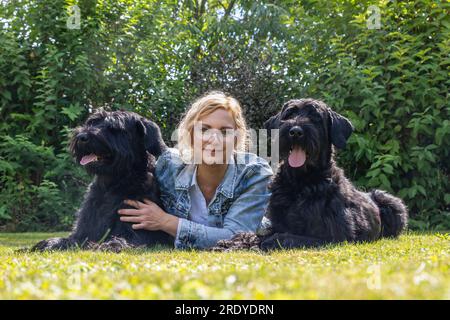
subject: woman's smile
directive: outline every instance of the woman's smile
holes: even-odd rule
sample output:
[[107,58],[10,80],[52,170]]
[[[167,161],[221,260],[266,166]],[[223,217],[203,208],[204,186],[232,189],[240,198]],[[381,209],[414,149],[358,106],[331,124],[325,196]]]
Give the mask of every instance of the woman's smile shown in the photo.
[[195,159],[199,159],[198,164],[210,165],[217,164],[226,164],[229,157],[233,151],[235,142],[234,135],[229,133],[237,129],[235,122],[229,111],[220,108],[200,118],[194,127],[194,152],[196,155]]

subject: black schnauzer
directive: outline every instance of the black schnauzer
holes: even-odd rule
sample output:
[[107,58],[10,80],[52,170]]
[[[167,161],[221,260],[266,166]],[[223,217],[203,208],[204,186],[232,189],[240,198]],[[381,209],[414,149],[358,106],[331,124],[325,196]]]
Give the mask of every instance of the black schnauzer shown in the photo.
[[279,113],[265,122],[266,129],[279,129],[279,146],[281,163],[279,169],[270,186],[272,192],[268,208],[267,215],[272,225],[271,234],[263,238],[259,248],[266,250],[284,248],[313,247],[325,245],[329,243],[371,241],[384,237],[397,237],[406,226],[408,217],[407,209],[401,200],[383,191],[376,190],[366,193],[357,190],[345,176],[343,170],[336,166],[333,155],[335,147],[341,149],[345,147],[347,140],[353,131],[353,127],[349,120],[333,111],[323,102],[311,99],[302,99],[288,101]]
[[123,111],[108,112],[100,111],[89,117],[83,126],[75,129],[70,144],[70,150],[77,162],[84,166],[88,173],[95,176],[86,193],[82,204],[77,214],[77,220],[73,230],[68,238],[54,238],[42,241],[33,246],[31,251],[58,250],[64,250],[74,248],[101,249],[105,250],[120,251],[125,248],[158,244],[169,244],[174,242],[169,235],[161,231],[133,230],[131,223],[121,222],[117,211],[121,208],[131,208],[122,202],[126,199],[141,200],[146,197],[162,207],[159,195],[159,189],[153,175],[155,160],[167,147],[163,140],[158,126],[135,113]]

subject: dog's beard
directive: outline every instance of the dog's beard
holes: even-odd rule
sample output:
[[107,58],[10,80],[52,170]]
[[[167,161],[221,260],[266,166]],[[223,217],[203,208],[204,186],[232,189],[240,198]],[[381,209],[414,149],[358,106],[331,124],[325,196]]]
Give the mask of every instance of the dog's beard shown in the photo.
[[133,163],[134,158],[128,154],[118,154],[114,155],[114,151],[112,151],[106,155],[99,155],[103,153],[93,151],[94,152],[77,157],[77,161],[89,174],[96,175],[116,177],[128,173],[130,168],[130,163]]
[[75,137],[71,144],[70,149],[76,162],[84,168],[88,174],[114,178],[121,176],[128,175],[130,171],[147,167],[147,156],[143,146],[137,143],[133,144],[129,143],[126,139],[121,139],[117,138],[109,144],[102,140],[102,137],[91,137],[91,141],[88,144],[78,143]]
[[96,153],[93,153],[86,155],[77,158],[77,162],[84,167],[89,174],[106,175],[114,175],[113,164],[116,161],[109,158],[102,157],[95,154]]
[[307,166],[314,166],[318,159],[319,146],[317,139],[317,133],[311,131],[304,137],[297,141],[293,141],[288,137],[282,136],[280,137],[281,141],[280,148],[281,152],[281,156],[284,160],[284,162],[288,164],[290,168],[297,169],[304,168]]
[[88,153],[90,154],[83,155],[78,162],[79,162],[80,165],[85,166],[91,164],[98,164],[96,165],[102,164],[102,165],[111,163],[113,161],[112,157],[108,154],[109,155],[101,155],[94,153]]
[[77,141],[77,139],[74,139],[71,144],[70,149],[74,158],[77,163],[85,168],[88,173],[93,174],[106,174],[110,171],[109,168],[114,162],[113,152],[109,150],[106,146],[101,145],[100,141],[95,141],[92,143],[85,145],[80,145]]
[[94,148],[77,148],[74,153],[77,163],[81,165],[86,167],[90,166],[94,166],[107,165],[112,163],[114,159],[109,151],[103,150],[97,150]]

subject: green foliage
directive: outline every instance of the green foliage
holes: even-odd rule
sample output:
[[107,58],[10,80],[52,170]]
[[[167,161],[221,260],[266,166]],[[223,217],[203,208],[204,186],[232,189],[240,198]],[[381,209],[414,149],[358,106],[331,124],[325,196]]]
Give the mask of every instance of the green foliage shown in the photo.
[[86,187],[84,180],[79,180],[85,176],[78,167],[72,165],[68,156],[64,154],[55,155],[52,148],[41,145],[34,145],[26,136],[18,135],[14,137],[4,136],[0,142],[0,183],[2,190],[0,197],[0,221],[3,229],[16,231],[46,229],[66,229],[71,226],[74,218],[74,213]]
[[[57,0],[45,1],[2,1],[0,9],[0,139],[2,146],[0,153],[0,227],[9,230],[64,228],[69,225],[88,179],[84,173],[71,162],[66,150],[69,130],[84,120],[91,111],[101,107],[132,110],[153,119],[161,126],[165,140],[171,145],[171,135],[189,103],[207,90],[220,89],[231,93],[241,101],[249,126],[256,129],[288,99],[303,97],[319,98],[352,120],[356,130],[345,149],[338,154],[338,160],[352,180],[363,189],[382,188],[401,196],[407,204],[412,216],[411,227],[421,229],[450,229],[449,136],[450,132],[448,90],[450,86],[450,23],[448,2],[427,0],[409,1],[359,1],[347,0],[325,1],[292,1],[202,0],[198,1],[152,0],[127,1]],[[368,29],[369,5],[379,6],[381,15],[381,29]],[[69,7],[76,4],[80,9],[80,29],[70,29],[65,25],[70,13]]]

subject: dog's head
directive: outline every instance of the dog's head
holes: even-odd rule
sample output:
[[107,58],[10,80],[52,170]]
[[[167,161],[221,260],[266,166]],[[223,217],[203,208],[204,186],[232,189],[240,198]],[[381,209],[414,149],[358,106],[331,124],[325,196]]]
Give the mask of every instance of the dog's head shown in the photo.
[[340,149],[344,148],[349,137],[353,130],[353,126],[349,120],[333,111],[324,103],[320,101],[312,99],[300,99],[298,100],[291,100],[284,104],[281,111],[265,122],[266,129],[279,129],[279,148],[281,160],[286,160],[290,167],[294,168],[307,167],[322,167],[327,165],[332,154],[332,145]]
[[121,175],[133,168],[145,168],[147,163],[147,152],[157,157],[167,148],[163,140],[158,126],[154,123],[132,112],[122,111],[116,111],[110,112],[102,111],[98,111],[87,119],[83,126],[76,128],[73,133],[69,148],[78,163],[84,166],[89,173],[101,175]]

